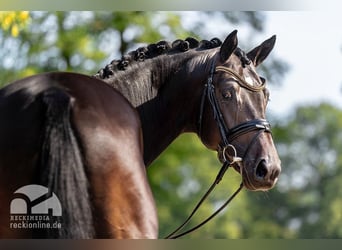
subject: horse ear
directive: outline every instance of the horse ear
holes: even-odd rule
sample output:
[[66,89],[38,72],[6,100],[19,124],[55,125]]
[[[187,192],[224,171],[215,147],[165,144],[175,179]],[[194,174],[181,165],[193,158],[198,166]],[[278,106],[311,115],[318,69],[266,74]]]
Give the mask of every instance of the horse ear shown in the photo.
[[235,30],[229,34],[223,43],[220,49],[220,56],[221,62],[225,62],[227,60],[237,47],[238,42],[237,35],[237,30]]
[[253,62],[255,67],[256,67],[262,63],[267,57],[272,50],[275,44],[276,38],[275,34],[274,36],[273,36],[269,39],[265,41],[260,45],[256,47],[248,53],[247,54],[248,58]]

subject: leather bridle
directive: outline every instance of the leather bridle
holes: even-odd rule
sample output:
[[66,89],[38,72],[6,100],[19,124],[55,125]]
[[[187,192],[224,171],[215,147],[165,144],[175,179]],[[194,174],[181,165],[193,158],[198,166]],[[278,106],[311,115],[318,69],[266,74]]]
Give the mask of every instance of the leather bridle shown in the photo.
[[[255,119],[239,124],[234,127],[229,129],[225,121],[215,94],[215,87],[213,83],[213,79],[215,72],[224,72],[230,74],[236,81],[240,86],[253,92],[258,92],[264,90],[265,84],[254,86],[249,84],[237,73],[228,67],[220,66],[215,67],[214,62],[210,71],[210,73],[202,95],[200,107],[200,111],[198,123],[198,133],[201,138],[202,131],[202,123],[205,103],[206,99],[208,99],[214,115],[214,120],[216,121],[220,134],[222,142],[219,145],[219,149],[222,153],[226,152],[226,149],[231,148],[236,152],[235,147],[230,143],[239,137],[247,133],[254,131],[271,132],[271,128],[269,122],[264,119]],[[226,155],[222,155],[222,159],[226,159]],[[236,155],[232,156],[236,158]]]
[[[215,67],[215,63],[214,61],[211,67],[209,76],[202,95],[198,123],[198,134],[201,138],[202,130],[202,123],[205,103],[207,98],[213,111],[215,121],[216,121],[221,137],[221,142],[218,146],[219,159],[223,162],[222,166],[214,181],[208,190],[203,196],[184,223],[165,238],[174,239],[190,233],[202,226],[214,217],[228,205],[233,199],[243,188],[243,183],[241,183],[238,189],[230,196],[226,202],[209,217],[196,226],[182,233],[176,234],[178,232],[187,224],[205,200],[221,180],[229,167],[239,162],[242,162],[259,135],[263,132],[271,133],[271,128],[269,122],[264,119],[255,119],[239,124],[232,128],[229,129],[225,121],[215,94],[215,87],[213,83],[213,79],[215,72],[224,72],[232,76],[241,87],[253,92],[258,92],[264,90],[266,84],[262,83],[261,85],[255,86],[249,84],[236,72],[229,68],[224,66],[219,66]],[[256,130],[257,132],[247,147],[242,158],[237,156],[237,152],[235,148],[231,143],[232,141],[245,134]]]

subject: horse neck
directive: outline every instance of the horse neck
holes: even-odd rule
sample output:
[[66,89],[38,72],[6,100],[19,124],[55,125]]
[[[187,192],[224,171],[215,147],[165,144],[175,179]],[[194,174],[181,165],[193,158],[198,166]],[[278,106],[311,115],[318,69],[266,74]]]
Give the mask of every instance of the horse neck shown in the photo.
[[143,133],[144,145],[144,159],[146,166],[159,156],[174,139],[184,132],[197,132],[197,123],[202,92],[207,78],[210,66],[209,60],[213,53],[193,52],[201,55],[194,56],[191,52],[187,55],[178,55],[182,58],[177,58],[177,55],[160,56],[143,63],[138,63],[127,69],[126,76],[120,73],[109,83],[120,91],[137,109],[141,120]]

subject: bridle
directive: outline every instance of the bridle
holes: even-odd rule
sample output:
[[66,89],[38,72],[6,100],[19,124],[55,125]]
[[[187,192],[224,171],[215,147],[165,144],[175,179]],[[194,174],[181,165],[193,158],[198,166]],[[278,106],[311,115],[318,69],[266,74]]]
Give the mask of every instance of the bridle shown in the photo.
[[[234,127],[229,129],[225,121],[215,94],[215,87],[213,83],[213,79],[215,72],[224,72],[230,74],[236,81],[240,86],[253,92],[257,92],[261,91],[265,89],[265,83],[260,84],[262,85],[255,86],[248,84],[238,73],[231,69],[227,67],[223,66],[217,66],[216,68],[214,62],[211,68],[209,76],[202,95],[200,107],[200,111],[198,123],[198,133],[200,137],[202,133],[202,123],[205,103],[206,99],[208,99],[214,115],[215,120],[219,129],[220,134],[222,141],[219,146],[222,152],[229,148],[235,148],[230,143],[242,135],[256,130],[264,132],[271,132],[270,124],[264,119],[256,119],[245,122],[238,125]],[[222,158],[225,158],[224,154]],[[232,151],[236,152],[235,150]]]
[[[255,86],[248,84],[236,71],[224,66],[215,66],[215,62],[213,62],[208,79],[203,92],[200,105],[200,110],[198,122],[198,135],[201,136],[202,130],[202,123],[205,103],[207,98],[213,111],[214,117],[218,127],[222,141],[218,146],[219,159],[223,164],[213,183],[197,204],[187,219],[175,230],[164,238],[173,239],[181,237],[194,231],[208,222],[224,209],[243,188],[243,183],[241,183],[238,189],[229,197],[227,201],[210,216],[199,224],[188,230],[182,233],[176,234],[178,232],[187,224],[205,200],[208,197],[215,187],[221,180],[229,167],[239,162],[242,162],[259,135],[263,132],[271,133],[271,127],[268,121],[264,119],[255,119],[239,124],[234,127],[229,129],[225,121],[215,94],[215,87],[213,83],[213,79],[215,72],[225,72],[233,77],[241,87],[253,92],[257,92],[262,91],[265,87],[265,83]],[[238,157],[236,149],[231,143],[232,141],[245,134],[253,131],[257,131],[245,151],[243,157]]]

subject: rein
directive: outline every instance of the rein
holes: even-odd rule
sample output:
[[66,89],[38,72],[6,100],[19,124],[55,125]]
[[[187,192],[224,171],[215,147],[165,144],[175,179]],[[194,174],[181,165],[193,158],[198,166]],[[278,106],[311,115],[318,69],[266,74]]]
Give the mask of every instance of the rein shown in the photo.
[[[264,119],[255,119],[240,124],[230,129],[227,126],[225,121],[215,94],[215,87],[213,84],[213,79],[214,73],[219,71],[227,73],[234,77],[240,86],[254,92],[262,91],[265,87],[264,83],[258,86],[253,86],[247,83],[243,78],[238,75],[238,73],[227,67],[221,66],[217,66],[213,63],[211,67],[209,76],[202,95],[200,107],[200,111],[198,123],[199,136],[201,136],[203,114],[204,110],[205,100],[208,99],[213,111],[215,120],[217,124],[221,137],[222,141],[218,146],[218,151],[221,155],[221,159],[223,159],[223,164],[213,183],[211,185],[207,191],[200,200],[186,220],[175,230],[164,238],[169,239],[176,239],[192,232],[204,225],[213,218],[226,207],[243,188],[243,183],[241,183],[238,189],[229,197],[227,201],[210,216],[197,225],[182,233],[176,234],[178,232],[187,225],[202,204],[222,179],[229,167],[243,160],[261,132],[266,132],[271,133],[271,128],[269,122]],[[258,131],[249,144],[242,158],[238,157],[236,149],[230,142],[242,135],[253,131]]]
[[182,233],[175,235],[178,232],[188,224],[191,219],[195,214],[202,204],[207,198],[214,189],[218,183],[222,180],[222,178],[229,166],[234,164],[226,161],[221,168],[214,181],[207,191],[202,197],[186,220],[180,226],[167,236],[166,235],[165,239],[175,239],[179,238],[196,230],[201,227],[208,222],[223,210],[243,188],[243,183],[241,183],[238,189],[229,197],[227,201],[210,216],[197,225],[186,231]]

